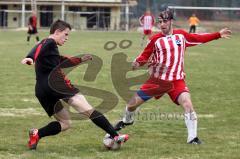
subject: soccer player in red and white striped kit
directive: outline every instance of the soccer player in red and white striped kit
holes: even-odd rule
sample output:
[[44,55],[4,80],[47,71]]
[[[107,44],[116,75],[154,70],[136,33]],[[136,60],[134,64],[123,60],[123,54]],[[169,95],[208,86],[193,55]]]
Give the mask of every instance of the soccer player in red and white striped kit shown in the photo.
[[141,46],[143,45],[143,41],[144,41],[146,35],[148,38],[149,39],[151,37],[152,33],[152,28],[155,22],[155,18],[154,17],[151,13],[150,10],[148,10],[139,18],[139,22],[140,24],[143,28],[143,34]]
[[134,120],[134,113],[137,108],[142,104],[153,97],[158,99],[166,93],[170,96],[171,99],[174,103],[183,107],[185,115],[185,122],[188,132],[187,143],[192,144],[201,144],[200,140],[197,136],[197,115],[193,107],[190,95],[189,90],[185,82],[184,61],[184,57],[186,48],[221,38],[230,38],[231,32],[228,28],[221,29],[219,32],[203,34],[190,34],[183,30],[179,29],[173,29],[172,25],[173,23],[173,13],[169,10],[160,13],[158,18],[160,26],[161,32],[151,37],[150,41],[142,53],[136,58],[132,64],[133,71],[134,70],[147,63],[149,69],[150,77],[140,88],[134,95],[127,104],[125,112],[123,118],[115,125],[115,129],[119,130],[127,125],[133,124]]

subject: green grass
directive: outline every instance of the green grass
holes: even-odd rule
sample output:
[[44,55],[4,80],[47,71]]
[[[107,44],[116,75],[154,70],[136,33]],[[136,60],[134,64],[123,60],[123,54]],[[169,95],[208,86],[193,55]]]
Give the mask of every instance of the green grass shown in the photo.
[[[121,131],[130,134],[130,140],[124,145],[120,151],[113,152],[105,150],[102,145],[103,131],[93,125],[90,121],[74,120],[72,125],[72,129],[57,136],[42,139],[39,144],[37,151],[29,151],[26,146],[28,135],[28,129],[34,127],[40,127],[54,119],[49,119],[39,104],[34,95],[35,76],[33,67],[24,66],[20,64],[21,59],[24,57],[34,44],[33,38],[29,46],[26,44],[26,32],[0,31],[0,67],[1,69],[0,76],[0,158],[20,158],[24,159],[57,158],[63,159],[68,158],[135,158],[190,159],[228,159],[237,159],[240,155],[239,149],[240,141],[239,125],[240,121],[239,115],[240,91],[240,60],[239,47],[240,35],[233,35],[232,39],[214,41],[210,43],[188,49],[185,60],[185,70],[187,74],[186,80],[190,89],[194,106],[199,116],[199,136],[205,143],[199,146],[186,144],[186,129],[183,119],[165,118],[150,119],[150,114],[155,112],[158,116],[162,113],[170,114],[174,113],[179,115],[183,110],[172,103],[167,95],[160,100],[151,100],[143,105],[141,111],[142,115],[137,118],[135,125]],[[133,32],[72,32],[69,40],[66,45],[60,48],[61,53],[71,55],[77,55],[81,53],[91,53],[96,55],[103,60],[103,66],[95,81],[83,81],[82,77],[86,69],[86,66],[81,66],[70,74],[71,78],[75,83],[109,91],[117,95],[111,80],[111,61],[113,56],[121,52],[128,56],[127,60],[130,62],[144,49],[140,47],[140,34]],[[120,49],[119,47],[111,51],[104,50],[104,44],[110,40],[118,43],[124,39],[128,39],[133,42],[131,47],[127,49]],[[119,102],[116,108],[105,114],[112,122],[118,120],[126,102],[118,95]],[[88,97],[89,101],[92,105],[97,105],[102,100],[92,97]],[[47,36],[47,32],[41,32],[40,37]],[[129,72],[128,75],[133,76],[140,73]]]

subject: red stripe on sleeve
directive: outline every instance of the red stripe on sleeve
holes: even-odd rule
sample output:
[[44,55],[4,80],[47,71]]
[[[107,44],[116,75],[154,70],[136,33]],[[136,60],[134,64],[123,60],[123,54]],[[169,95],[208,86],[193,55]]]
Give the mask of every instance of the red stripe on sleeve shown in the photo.
[[34,61],[36,61],[36,60],[39,55],[40,51],[42,47],[42,43],[40,44],[39,44],[34,55]]
[[44,41],[40,43],[36,49],[34,56],[34,60],[35,62],[40,53],[40,51],[43,45],[46,41],[47,39],[44,40]]

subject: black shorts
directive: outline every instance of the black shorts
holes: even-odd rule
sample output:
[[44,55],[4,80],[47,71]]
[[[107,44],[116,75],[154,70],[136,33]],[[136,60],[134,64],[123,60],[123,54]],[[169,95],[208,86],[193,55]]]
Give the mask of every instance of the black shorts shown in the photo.
[[32,27],[32,31],[29,27],[28,32],[28,34],[34,34],[38,33],[37,28],[36,27]]
[[[73,87],[70,90],[67,85],[65,89],[69,91],[65,93],[63,92],[58,92],[52,89],[49,85],[47,80],[46,80],[39,82],[38,80],[35,87],[35,94],[39,101],[42,106],[47,113],[49,117],[61,110],[62,110],[63,107],[60,101],[60,99],[67,100],[76,94],[80,92],[79,91],[77,88]],[[64,87],[64,83],[63,82],[62,87]]]

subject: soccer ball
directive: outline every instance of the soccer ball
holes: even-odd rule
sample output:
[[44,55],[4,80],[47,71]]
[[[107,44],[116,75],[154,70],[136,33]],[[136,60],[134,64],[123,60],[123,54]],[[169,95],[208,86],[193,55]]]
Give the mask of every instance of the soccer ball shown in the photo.
[[114,139],[111,138],[109,134],[106,134],[103,139],[103,143],[106,149],[111,150],[116,150],[120,149],[121,145],[121,143],[117,143]]

